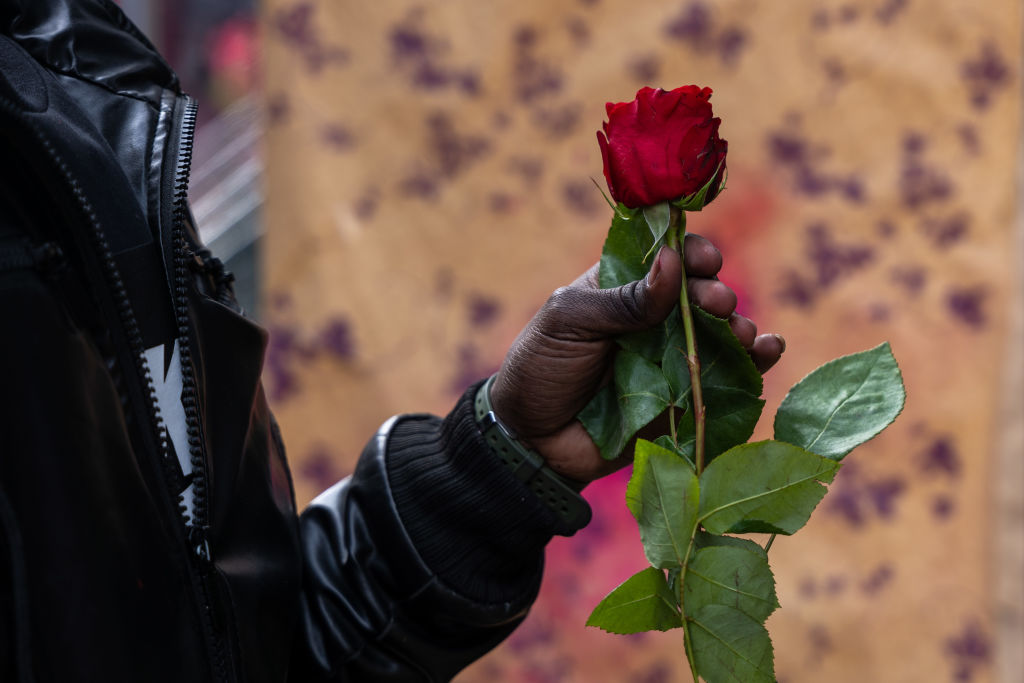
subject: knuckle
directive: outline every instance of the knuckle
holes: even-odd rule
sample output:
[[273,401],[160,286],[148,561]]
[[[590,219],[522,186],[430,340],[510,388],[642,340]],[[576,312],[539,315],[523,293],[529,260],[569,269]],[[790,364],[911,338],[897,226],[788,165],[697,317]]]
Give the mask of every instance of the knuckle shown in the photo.
[[644,323],[647,319],[644,289],[639,281],[623,286],[616,290],[614,296],[609,298],[612,310],[609,312],[624,322],[632,324]]

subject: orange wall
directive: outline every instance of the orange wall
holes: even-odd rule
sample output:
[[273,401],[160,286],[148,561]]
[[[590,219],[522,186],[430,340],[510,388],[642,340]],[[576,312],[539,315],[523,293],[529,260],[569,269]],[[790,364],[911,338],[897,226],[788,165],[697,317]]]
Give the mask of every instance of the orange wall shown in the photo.
[[[1019,112],[1020,3],[1009,0],[768,1],[542,0],[349,2],[265,0],[263,22],[269,129],[265,314],[273,336],[266,376],[303,502],[350,470],[364,442],[389,414],[408,411],[446,412],[465,385],[495,370],[512,338],[553,289],[569,282],[598,257],[610,213],[590,179],[602,177],[596,135],[607,100],[629,100],[641,85],[709,84],[729,150],[729,189],[689,226],[714,240],[726,255],[725,279],[740,292],[742,311],[789,341],[786,357],[766,378],[766,436],[774,410],[788,386],[829,358],[890,340],[908,386],[907,410],[890,430],[852,455],[807,529],[771,549],[782,609],[769,620],[780,682],[991,681],[992,669],[990,493],[1001,356],[1008,342],[1005,310],[1022,305],[1012,289]],[[624,503],[625,472],[588,489],[597,517],[578,537],[552,543],[543,595],[526,624],[503,647],[458,678],[462,682],[622,681],[652,683],[688,680],[678,632],[625,638],[583,627],[590,610],[607,591],[646,564]]]

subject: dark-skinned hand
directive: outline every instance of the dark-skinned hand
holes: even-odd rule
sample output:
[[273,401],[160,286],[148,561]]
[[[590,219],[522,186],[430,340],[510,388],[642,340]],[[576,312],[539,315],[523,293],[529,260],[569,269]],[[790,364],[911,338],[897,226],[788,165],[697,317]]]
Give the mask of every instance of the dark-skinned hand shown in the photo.
[[[678,253],[665,246],[658,253],[646,278],[614,289],[599,289],[596,264],[568,287],[558,288],[520,334],[505,357],[490,393],[495,413],[524,443],[538,451],[554,471],[573,480],[588,482],[628,465],[632,448],[615,460],[606,461],[576,416],[609,377],[616,348],[615,337],[624,333],[648,329],[662,322],[678,304],[682,277]],[[685,234],[684,253],[690,301],[707,312],[727,320],[759,370],[764,373],[778,361],[786,345],[781,337],[773,334],[758,335],[754,322],[733,312],[737,302],[735,292],[715,278],[722,265],[722,254],[707,240],[695,234]]]

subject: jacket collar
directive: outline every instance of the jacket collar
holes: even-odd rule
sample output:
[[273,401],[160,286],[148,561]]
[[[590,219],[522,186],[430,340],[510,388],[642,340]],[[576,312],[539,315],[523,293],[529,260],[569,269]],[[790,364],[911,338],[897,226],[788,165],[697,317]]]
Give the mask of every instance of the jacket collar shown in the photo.
[[118,6],[109,0],[0,0],[0,32],[16,41],[38,62],[56,72],[91,82],[115,93],[147,101],[158,108],[164,89],[181,92],[177,77],[149,40],[130,22]]

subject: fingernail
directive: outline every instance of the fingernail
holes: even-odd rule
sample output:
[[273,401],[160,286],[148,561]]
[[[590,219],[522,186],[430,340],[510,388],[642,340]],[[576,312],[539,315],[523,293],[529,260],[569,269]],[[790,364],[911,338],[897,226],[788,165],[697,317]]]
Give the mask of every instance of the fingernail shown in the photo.
[[655,258],[647,277],[648,286],[653,286],[661,272],[661,261],[662,253],[660,249]]
[[784,338],[779,334],[772,335],[777,339],[781,346],[781,352],[785,352],[786,348],[786,342]]

